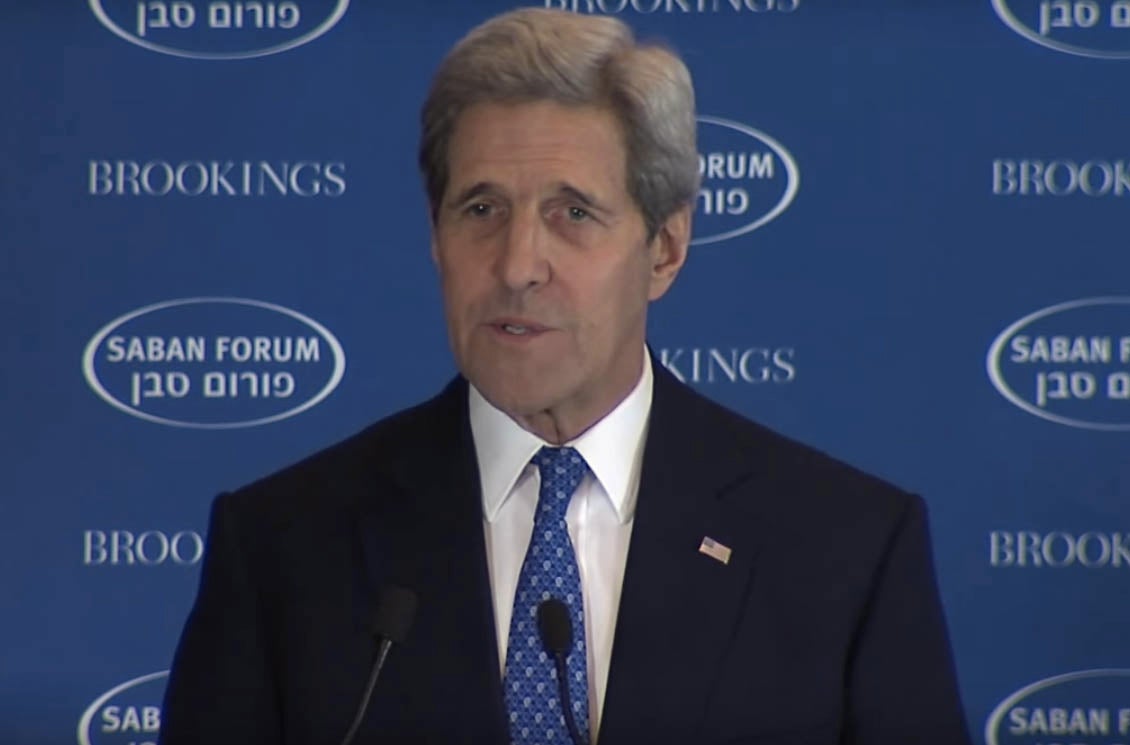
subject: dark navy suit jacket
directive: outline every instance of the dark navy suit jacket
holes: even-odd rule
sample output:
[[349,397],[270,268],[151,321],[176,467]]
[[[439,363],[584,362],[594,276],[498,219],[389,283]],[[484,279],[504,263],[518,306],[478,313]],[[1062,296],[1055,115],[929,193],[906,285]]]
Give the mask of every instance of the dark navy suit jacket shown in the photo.
[[[759,743],[769,745],[966,745],[968,740],[932,565],[925,512],[922,500],[741,418],[689,390],[656,364],[654,396],[598,745]],[[161,742],[165,745],[338,744],[353,717],[377,645],[368,630],[376,595],[389,582],[416,590],[420,604],[408,641],[392,650],[357,743],[506,743],[507,734],[483,531],[479,481],[467,410],[467,384],[459,378],[434,398],[260,482],[215,500],[199,592],[179,645],[165,698]],[[728,565],[698,552],[707,535],[733,550]]]

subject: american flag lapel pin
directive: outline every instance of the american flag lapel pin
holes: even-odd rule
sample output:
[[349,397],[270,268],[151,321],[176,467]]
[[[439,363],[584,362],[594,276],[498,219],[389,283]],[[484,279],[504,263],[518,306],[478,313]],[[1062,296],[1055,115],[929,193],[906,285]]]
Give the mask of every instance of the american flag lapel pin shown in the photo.
[[720,562],[725,565],[729,562],[732,552],[731,548],[714,540],[707,536],[703,538],[698,550],[702,553]]

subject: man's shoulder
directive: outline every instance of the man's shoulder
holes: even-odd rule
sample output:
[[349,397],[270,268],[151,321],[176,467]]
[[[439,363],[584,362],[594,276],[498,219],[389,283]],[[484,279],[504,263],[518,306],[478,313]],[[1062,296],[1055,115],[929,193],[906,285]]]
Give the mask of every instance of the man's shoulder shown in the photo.
[[659,388],[669,401],[658,410],[654,425],[679,427],[679,438],[688,458],[723,464],[742,476],[741,481],[755,484],[760,491],[770,491],[786,500],[794,510],[820,510],[833,513],[861,508],[889,515],[898,514],[921,503],[920,498],[878,476],[865,471],[813,446],[776,431],[708,398],[684,384],[672,379],[664,381]]
[[305,511],[312,507],[334,507],[343,501],[351,500],[359,493],[395,489],[397,477],[410,461],[421,458],[426,452],[454,448],[459,441],[461,423],[465,418],[465,384],[457,378],[434,397],[385,417],[350,436],[226,495],[239,508],[255,511],[266,509],[275,512]]

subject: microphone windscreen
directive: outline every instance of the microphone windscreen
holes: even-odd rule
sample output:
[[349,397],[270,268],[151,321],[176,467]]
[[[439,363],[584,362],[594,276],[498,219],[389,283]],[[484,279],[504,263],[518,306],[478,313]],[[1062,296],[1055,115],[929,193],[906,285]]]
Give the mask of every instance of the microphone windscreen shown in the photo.
[[547,651],[553,654],[567,654],[572,642],[572,628],[567,606],[559,599],[551,597],[540,604],[537,613],[539,632]]
[[382,590],[372,627],[373,632],[377,635],[396,643],[403,643],[412,624],[417,604],[416,594],[411,590],[390,584]]

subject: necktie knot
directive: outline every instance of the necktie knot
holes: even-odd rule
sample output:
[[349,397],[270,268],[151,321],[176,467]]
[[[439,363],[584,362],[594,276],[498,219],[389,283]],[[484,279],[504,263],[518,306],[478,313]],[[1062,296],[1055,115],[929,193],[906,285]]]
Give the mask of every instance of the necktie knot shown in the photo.
[[563,520],[572,497],[587,470],[587,465],[583,458],[573,447],[542,447],[531,461],[539,470],[541,483],[535,522],[539,522],[548,519]]

